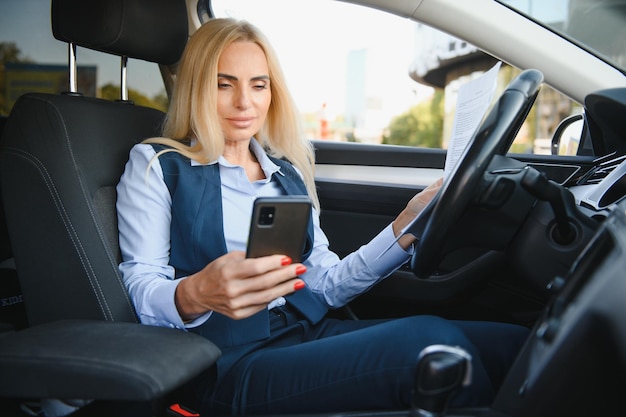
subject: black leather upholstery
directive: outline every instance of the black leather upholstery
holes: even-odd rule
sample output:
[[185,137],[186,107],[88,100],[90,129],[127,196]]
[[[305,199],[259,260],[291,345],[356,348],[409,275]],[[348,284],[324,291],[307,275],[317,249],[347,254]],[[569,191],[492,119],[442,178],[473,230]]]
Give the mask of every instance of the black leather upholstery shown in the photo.
[[[9,331],[24,328],[27,323],[22,294],[15,267],[12,250],[5,218],[4,208],[0,197],[0,332]],[[0,115],[0,139],[7,120],[7,116]]]
[[[6,222],[3,205],[0,203],[0,263],[8,259],[12,259],[13,257],[10,241],[8,236],[8,232]],[[0,115],[0,142],[1,144],[2,133],[6,124],[8,117],[4,115]],[[1,203],[1,197],[0,202]]]
[[[68,95],[27,94],[18,99],[6,124],[0,156],[0,184],[4,201],[11,201],[5,208],[11,241],[30,324],[34,325],[61,319],[88,319],[118,321],[136,321],[134,311],[116,267],[119,261],[115,207],[115,187],[123,170],[131,146],[145,138],[157,135],[164,114],[156,110],[125,103]],[[161,63],[175,63],[182,54],[188,35],[186,4],[183,0],[54,0],[51,4],[51,17],[54,36],[61,40],[106,52]]]
[[5,129],[0,157],[0,185],[4,200],[10,202],[5,209],[11,241],[29,320],[32,325],[63,319],[91,319],[115,321],[136,321],[134,311],[118,272],[119,255],[115,209],[115,189],[132,145],[143,139],[157,134],[164,114],[153,109],[92,98],[42,94],[28,94],[18,99]]
[[11,336],[0,337],[2,345],[0,360],[2,375],[0,379],[0,392],[2,396],[20,397],[27,393],[32,398],[45,398],[52,395],[56,398],[84,398],[99,400],[150,401],[187,382],[198,371],[189,372],[210,366],[220,353],[214,345],[194,334],[172,329],[126,323],[114,323],[99,321],[58,321],[22,330]]
[[[155,328],[138,324],[133,307],[118,271],[119,253],[115,204],[115,187],[123,171],[131,147],[141,140],[158,134],[164,114],[160,111],[131,104],[81,96],[30,93],[18,98],[6,123],[0,145],[0,184],[12,249],[23,294],[30,328],[0,335],[0,398],[77,398],[118,402],[157,402],[212,365],[220,354],[216,346],[200,336],[172,329]],[[168,64],[178,60],[187,38],[186,0],[52,0],[54,35],[64,40],[110,53]],[[88,405],[90,413],[101,401]]]
[[125,56],[168,65],[177,62],[187,41],[188,33],[186,8],[181,7],[181,1],[173,0],[53,0],[52,5],[52,27],[54,38],[66,42],[72,42],[79,46],[112,54]]

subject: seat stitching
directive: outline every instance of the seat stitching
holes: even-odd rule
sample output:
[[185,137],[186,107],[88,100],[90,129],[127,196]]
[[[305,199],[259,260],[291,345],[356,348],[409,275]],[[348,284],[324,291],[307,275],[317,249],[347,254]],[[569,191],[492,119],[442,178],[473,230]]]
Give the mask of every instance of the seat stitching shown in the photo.
[[97,281],[94,283],[95,274],[81,244],[65,208],[58,194],[58,192],[48,172],[38,158],[31,154],[20,149],[12,148],[5,148],[3,151],[7,153],[12,153],[19,157],[21,157],[30,162],[32,162],[40,173],[49,191],[56,208],[62,220],[67,232],[79,258],[84,270],[87,274],[90,284],[102,311],[107,319],[113,320],[113,316],[100,287]]

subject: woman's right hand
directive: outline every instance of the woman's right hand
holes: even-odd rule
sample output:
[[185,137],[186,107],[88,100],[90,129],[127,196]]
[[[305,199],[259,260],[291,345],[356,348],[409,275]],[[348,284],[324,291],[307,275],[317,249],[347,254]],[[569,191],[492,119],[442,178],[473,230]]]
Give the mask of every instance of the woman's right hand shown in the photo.
[[181,280],[176,290],[175,297],[176,306],[181,317],[185,321],[190,321],[209,311],[214,311],[234,319],[240,319],[248,317],[267,307],[269,303],[280,296],[284,296],[304,287],[304,282],[297,277],[306,271],[306,267],[300,263],[292,264],[291,258],[280,255],[274,255],[257,258],[246,258],[244,252],[233,251],[211,262],[202,270]]

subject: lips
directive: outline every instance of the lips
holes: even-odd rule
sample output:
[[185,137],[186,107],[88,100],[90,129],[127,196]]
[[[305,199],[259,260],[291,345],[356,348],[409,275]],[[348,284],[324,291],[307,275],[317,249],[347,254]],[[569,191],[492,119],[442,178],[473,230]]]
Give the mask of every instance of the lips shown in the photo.
[[253,125],[255,118],[253,117],[238,117],[234,118],[227,118],[227,120],[231,126],[238,128],[247,128]]

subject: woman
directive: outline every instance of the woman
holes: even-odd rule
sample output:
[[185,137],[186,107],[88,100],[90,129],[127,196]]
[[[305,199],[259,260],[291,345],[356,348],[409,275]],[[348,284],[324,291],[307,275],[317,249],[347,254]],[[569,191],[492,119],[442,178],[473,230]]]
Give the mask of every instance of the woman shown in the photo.
[[[223,351],[214,371],[204,376],[193,386],[201,412],[216,414],[250,414],[349,410],[409,407],[414,382],[417,357],[423,347],[433,344],[459,345],[473,356],[474,383],[454,397],[455,405],[488,404],[526,335],[526,329],[506,324],[451,322],[435,317],[423,316],[389,320],[338,320],[324,316],[328,309],[341,307],[404,264],[411,255],[413,236],[405,235],[386,251],[407,224],[417,216],[441,186],[439,181],[415,196],[393,222],[368,244],[341,260],[328,249],[328,242],[319,225],[319,207],[313,177],[314,155],[310,144],[301,134],[298,115],[276,57],[265,37],[253,25],[229,19],[214,19],[202,26],[190,40],[179,64],[176,85],[161,139],[156,137],[134,147],[117,189],[120,242],[123,258],[120,269],[142,323],[186,329],[210,338]],[[280,254],[254,259],[244,258],[253,200],[257,197],[307,193],[315,207],[308,239],[311,248],[299,264]]]

